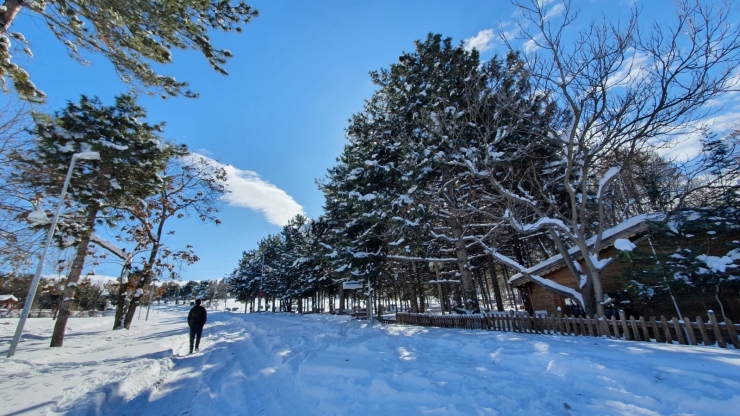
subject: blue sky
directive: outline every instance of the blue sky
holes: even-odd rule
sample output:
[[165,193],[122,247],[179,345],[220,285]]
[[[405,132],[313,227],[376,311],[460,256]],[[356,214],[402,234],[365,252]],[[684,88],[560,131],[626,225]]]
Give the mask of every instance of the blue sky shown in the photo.
[[[166,121],[165,136],[230,167],[233,193],[221,212],[221,226],[201,224],[194,220],[173,221],[167,225],[177,233],[166,242],[175,249],[191,243],[202,261],[181,271],[184,279],[218,279],[233,271],[243,250],[253,249],[261,238],[280,231],[282,222],[299,212],[316,219],[322,212],[323,197],[313,181],[323,176],[342,151],[347,120],[374,91],[367,72],[389,66],[404,51],[413,50],[413,40],[425,38],[428,32],[440,33],[458,42],[472,38],[485,49],[487,30],[507,24],[515,9],[506,1],[440,1],[261,0],[249,2],[262,13],[239,34],[213,34],[214,45],[231,50],[234,56],[225,67],[231,76],[218,75],[197,52],[175,52],[173,64],[161,67],[160,72],[190,82],[191,88],[200,93],[200,99],[163,99],[146,97],[139,101],[148,109],[150,122]],[[63,107],[68,100],[78,100],[81,94],[100,96],[106,103],[127,90],[106,60],[87,54],[92,63],[84,68],[68,57],[63,47],[38,22],[24,16],[16,24],[30,42],[35,57],[25,65],[36,85],[48,94],[48,103],[40,109],[52,111]],[[574,2],[588,15],[616,15],[632,1],[583,0]],[[673,1],[644,2],[643,17],[659,16]],[[118,275],[120,266],[104,265],[95,270],[99,274]],[[484,59],[504,50],[499,46],[483,52]]]

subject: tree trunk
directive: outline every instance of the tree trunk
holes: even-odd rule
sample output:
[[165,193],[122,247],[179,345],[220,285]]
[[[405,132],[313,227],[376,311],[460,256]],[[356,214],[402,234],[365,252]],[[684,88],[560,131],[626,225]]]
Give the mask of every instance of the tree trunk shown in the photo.
[[719,285],[715,285],[716,289],[715,294],[715,298],[717,301],[719,305],[722,316],[725,321],[727,318],[725,311],[724,306],[720,298],[720,287]]
[[3,35],[7,33],[15,18],[22,8],[24,1],[22,0],[5,0],[4,4],[5,10],[0,12],[0,35]]
[[484,304],[484,307],[490,309],[491,307],[491,303],[489,298],[489,294],[485,287],[483,279],[485,278],[485,273],[481,271],[481,273],[476,274],[477,282],[478,286],[480,289],[481,296]]
[[458,218],[453,218],[451,222],[452,233],[455,240],[455,248],[459,272],[461,276],[463,302],[460,306],[472,312],[478,313],[480,311],[479,307],[477,294],[475,284],[469,267],[469,263],[466,245],[463,239],[463,229]]
[[340,282],[339,293],[339,310],[338,314],[343,316],[345,309],[345,299],[343,286]]
[[502,311],[504,310],[502,296],[497,275],[495,269],[495,264],[493,260],[493,256],[491,254],[488,258],[488,263],[490,271],[491,277],[491,282],[493,287],[497,310]]
[[142,277],[137,284],[134,294],[128,305],[128,309],[126,313],[123,325],[126,330],[130,329],[131,324],[135,315],[136,310],[144,293],[143,288],[142,282],[149,279]]
[[51,340],[50,347],[62,347],[66,328],[66,324],[70,314],[70,308],[72,304],[76,290],[76,286],[81,274],[90,241],[90,237],[95,225],[95,220],[98,210],[97,208],[91,208],[85,222],[87,229],[77,247],[75,257],[72,264],[65,288],[63,289],[62,299]]
[[[555,230],[550,227],[549,232],[555,244],[565,263],[572,275],[575,281],[577,290],[580,290],[583,298],[583,305],[581,305],[589,315],[599,314],[600,316],[604,314],[603,304],[598,305],[594,296],[594,276],[590,274],[584,287],[580,288],[580,276],[581,274],[575,266],[575,264],[566,246],[561,238]],[[589,253],[586,247],[584,252]],[[600,300],[603,301],[603,292]],[[600,288],[600,279],[599,286]]]
[[584,301],[583,307],[588,315],[593,315],[604,316],[605,312],[603,302],[603,291],[601,295],[601,301],[598,300],[598,296],[595,292],[594,280],[595,281],[593,274],[589,271],[589,276],[584,287],[581,290]]
[[[127,289],[129,272],[127,263],[122,271],[118,292],[118,300],[117,302],[113,328],[115,330],[124,328],[124,318],[127,312]],[[176,305],[177,304],[177,297],[176,300]]]
[[416,285],[412,280],[411,285],[411,312],[414,313],[419,313],[418,302],[417,292],[416,287]]
[[416,292],[418,297],[419,304],[419,308],[418,313],[424,313],[425,309],[424,286],[421,282],[421,278],[420,269],[416,267],[416,264],[412,262],[411,264],[413,272],[414,280],[414,284],[417,288]]

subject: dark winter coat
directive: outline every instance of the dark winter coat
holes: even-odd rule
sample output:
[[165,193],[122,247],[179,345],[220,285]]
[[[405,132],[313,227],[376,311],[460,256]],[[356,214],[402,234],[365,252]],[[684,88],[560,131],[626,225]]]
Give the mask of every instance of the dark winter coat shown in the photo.
[[200,305],[195,305],[190,311],[188,317],[188,323],[189,327],[198,326],[202,327],[206,323],[207,319],[207,312],[205,308]]

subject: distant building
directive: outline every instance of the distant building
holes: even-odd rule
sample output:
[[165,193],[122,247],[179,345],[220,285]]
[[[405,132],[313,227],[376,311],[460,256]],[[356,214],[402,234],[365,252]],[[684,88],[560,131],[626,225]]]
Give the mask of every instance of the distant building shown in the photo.
[[0,309],[4,309],[8,311],[15,309],[18,303],[18,299],[12,295],[0,295]]

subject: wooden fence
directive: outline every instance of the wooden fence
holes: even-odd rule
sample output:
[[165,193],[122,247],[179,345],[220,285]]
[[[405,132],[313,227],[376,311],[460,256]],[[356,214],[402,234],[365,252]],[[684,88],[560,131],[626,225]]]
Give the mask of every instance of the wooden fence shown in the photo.
[[602,317],[549,316],[541,315],[533,317],[525,313],[503,312],[491,312],[469,315],[454,314],[450,315],[435,315],[404,313],[397,313],[395,323],[402,324],[448,328],[475,329],[511,332],[576,336],[604,337],[634,341],[677,343],[685,345],[701,345],[727,348],[728,344],[740,350],[740,340],[738,336],[740,325],[734,324],[728,317],[721,323],[712,311],[708,311],[709,320],[705,323],[701,317],[697,317],[695,322],[687,322],[674,318],[667,320],[663,315],[658,319],[651,317],[647,320],[641,316],[637,319],[632,316],[626,317],[624,311],[619,310],[619,320],[614,316],[609,319]]
[[[104,316],[102,311],[92,310],[75,310],[70,312],[70,318],[95,317],[100,317]],[[49,309],[32,309],[29,313],[28,318],[51,318],[54,316],[54,312]],[[0,318],[19,318],[22,312],[22,309],[17,309],[0,314]],[[109,310],[108,315],[114,314],[114,310]]]

